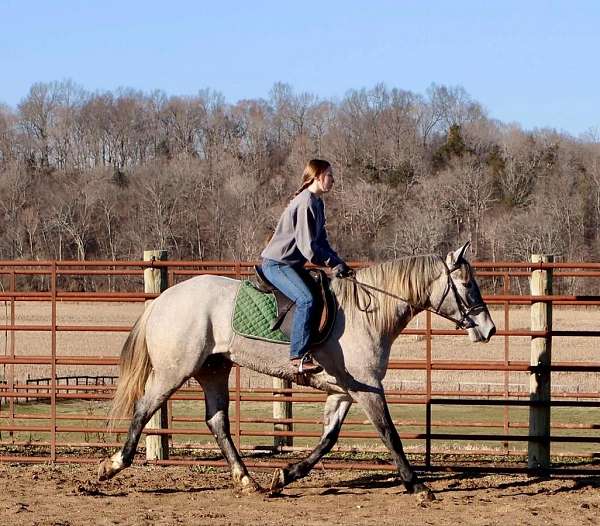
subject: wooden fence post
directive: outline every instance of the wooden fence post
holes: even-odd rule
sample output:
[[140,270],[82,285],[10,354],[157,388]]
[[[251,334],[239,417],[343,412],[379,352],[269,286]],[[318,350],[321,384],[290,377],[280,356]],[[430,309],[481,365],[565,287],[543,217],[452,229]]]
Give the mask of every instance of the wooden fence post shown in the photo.
[[[552,302],[533,302],[531,306],[531,331],[547,331],[547,336],[531,337],[531,355],[530,364],[537,369],[530,374],[530,401],[540,405],[530,406],[529,417],[528,466],[530,470],[548,469],[550,466],[551,376],[550,368],[551,360]],[[530,289],[532,296],[552,295],[552,270],[547,270],[532,270]],[[550,255],[531,255],[531,263],[553,263],[554,257]]]
[[[273,419],[292,419],[293,415],[292,410],[292,402],[288,401],[273,401]],[[274,435],[274,448],[280,448],[284,446],[293,446],[293,436],[288,436]],[[290,381],[273,377],[273,389],[289,389],[293,386]],[[293,423],[274,423],[274,431],[284,431],[288,432],[293,430]],[[274,394],[274,397],[291,397],[291,393],[286,393],[284,394]]]
[[[167,289],[168,283],[168,276],[166,267],[160,268],[144,268],[144,289],[145,293],[160,293]],[[168,459],[168,435],[146,435],[145,439],[147,460],[161,460]],[[168,408],[166,402],[151,418],[146,426],[146,429],[164,429],[168,427]],[[144,253],[144,261],[158,260],[163,261],[167,259],[167,251],[163,250],[146,250]],[[146,302],[146,309],[150,303],[151,299]],[[148,382],[152,379],[154,373],[151,373]]]

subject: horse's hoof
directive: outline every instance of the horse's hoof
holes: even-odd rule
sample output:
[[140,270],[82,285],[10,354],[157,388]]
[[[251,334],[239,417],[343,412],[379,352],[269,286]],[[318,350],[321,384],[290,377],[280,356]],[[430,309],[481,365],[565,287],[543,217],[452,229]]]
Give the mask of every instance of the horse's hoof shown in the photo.
[[273,475],[269,492],[270,495],[275,496],[281,494],[282,491],[286,484],[286,472],[282,469],[276,469]]
[[429,505],[432,502],[436,500],[435,494],[428,488],[423,491],[421,491],[416,494],[417,500],[418,505],[425,507]]
[[247,495],[259,493],[263,493],[265,491],[261,487],[255,480],[248,476],[244,476],[241,480],[239,487],[240,493]]
[[104,459],[100,464],[98,468],[98,481],[105,481],[110,479],[115,476],[118,471],[113,468],[113,461],[110,459]]

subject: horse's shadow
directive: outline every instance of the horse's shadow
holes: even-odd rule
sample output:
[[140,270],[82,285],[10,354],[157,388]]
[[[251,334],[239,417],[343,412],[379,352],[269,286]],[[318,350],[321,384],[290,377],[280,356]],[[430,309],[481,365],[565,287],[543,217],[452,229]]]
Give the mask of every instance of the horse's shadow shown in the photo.
[[[464,473],[440,474],[434,473],[422,475],[421,480],[426,483],[446,482],[445,486],[440,488],[434,488],[435,493],[439,495],[447,493],[465,493],[486,490],[508,490],[522,488],[520,492],[510,494],[530,496],[544,493],[549,495],[577,491],[589,488],[595,489],[600,488],[600,476],[593,476],[587,477],[558,475],[548,476],[532,476],[528,478],[505,482],[494,482],[492,478],[489,482],[481,482],[475,487],[470,482],[476,480],[482,480],[493,473]],[[339,481],[334,485],[339,488],[366,489],[381,489],[399,487],[403,486],[400,477],[389,474],[371,474],[344,481]],[[562,481],[561,487],[545,490],[538,485],[549,480]]]
[[104,490],[92,483],[93,484],[80,484],[76,489],[77,494],[82,495],[96,497],[128,497],[132,493],[164,495],[183,493],[199,493],[221,489],[213,486],[201,487],[171,488],[137,488],[129,490],[122,490],[118,491],[109,489]]
[[212,486],[208,487],[196,487],[174,488],[156,488],[136,489],[136,493],[149,494],[154,494],[159,495],[163,494],[168,495],[168,494],[189,493],[200,493],[204,492],[217,490],[222,489],[228,489],[230,486],[217,487]]
[[[526,479],[522,478],[507,482],[494,482],[493,478],[488,481],[483,481],[493,473],[429,473],[421,476],[421,480],[428,484],[439,482],[445,483],[443,487],[433,487],[435,494],[441,496],[445,494],[465,494],[490,490],[499,492],[496,496],[501,497],[506,496],[503,491],[511,491],[510,496],[533,496],[541,494],[550,495],[580,491],[586,489],[600,489],[600,476],[592,476],[586,477],[557,475],[551,476],[533,476]],[[343,481],[337,481],[323,488],[319,495],[336,495],[357,494],[357,490],[365,490],[358,493],[362,494],[372,490],[397,488],[403,491],[403,487],[400,477],[393,474],[370,474]],[[228,484],[221,487],[209,486],[178,488],[136,488],[135,492],[143,494],[166,495],[173,495],[181,493],[201,493],[218,489],[231,489]],[[119,497],[126,497],[131,492],[105,492],[95,488],[80,488],[78,493],[90,496]],[[561,486],[550,489],[544,489],[538,485],[549,480],[561,481]],[[291,499],[300,498],[302,494],[281,493],[276,495],[269,495],[270,498],[278,498]],[[472,483],[479,479],[477,485]]]
[[402,485],[401,479],[393,474],[371,474],[344,481],[338,481],[333,485],[336,487],[359,489],[379,489],[396,487]]

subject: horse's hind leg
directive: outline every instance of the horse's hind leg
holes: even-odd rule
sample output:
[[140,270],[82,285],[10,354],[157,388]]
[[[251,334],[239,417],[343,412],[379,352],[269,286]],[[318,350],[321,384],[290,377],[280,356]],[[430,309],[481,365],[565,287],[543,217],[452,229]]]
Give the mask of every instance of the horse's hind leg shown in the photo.
[[110,479],[119,472],[132,464],[140,437],[144,427],[152,416],[160,407],[189,377],[179,375],[175,378],[166,374],[157,374],[153,371],[146,385],[144,394],[136,403],[133,417],[129,427],[127,438],[123,448],[99,465],[98,476],[99,481]]
[[274,475],[271,486],[271,493],[278,493],[288,484],[307,475],[321,458],[330,451],[337,441],[342,424],[352,403],[352,399],[348,395],[342,394],[333,394],[327,397],[324,413],[324,423],[323,432],[320,441],[307,458],[284,469],[278,469]]
[[423,498],[427,500],[433,500],[434,496],[430,489],[420,481],[410,465],[404,452],[401,440],[391,418],[381,385],[377,391],[359,391],[351,393],[352,397],[359,403],[378,432],[382,440],[391,453],[393,461],[408,492],[413,493],[418,493]]
[[228,412],[229,404],[228,379],[232,365],[230,361],[213,355],[203,366],[199,373],[195,376],[204,391],[205,403],[205,417],[206,423],[216,440],[231,469],[232,477],[237,488],[245,492],[251,492],[260,491],[260,487],[250,476],[231,438]]

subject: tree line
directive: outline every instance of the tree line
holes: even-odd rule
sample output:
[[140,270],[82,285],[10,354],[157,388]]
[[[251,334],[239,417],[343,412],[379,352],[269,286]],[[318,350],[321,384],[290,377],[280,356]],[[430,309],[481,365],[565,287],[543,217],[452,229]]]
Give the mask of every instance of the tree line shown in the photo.
[[470,239],[475,259],[527,260],[531,253],[553,253],[563,260],[596,260],[600,254],[600,145],[595,135],[576,138],[552,129],[528,130],[490,118],[485,109],[462,88],[433,84],[424,94],[378,85],[370,89],[351,90],[340,100],[326,100],[309,93],[297,93],[287,84],[275,83],[267,98],[228,103],[220,93],[207,89],[190,96],[168,96],[160,91],[146,93],[129,89],[92,93],[70,81],[34,84],[16,108],[0,105],[0,259],[139,259],[144,248],[168,249],[171,258],[214,260],[227,259],[256,260],[287,201],[298,187],[304,163],[312,157],[328,159],[334,166],[336,183],[333,195],[327,196],[328,232],[333,246],[348,260],[381,260],[421,253],[441,253]]

